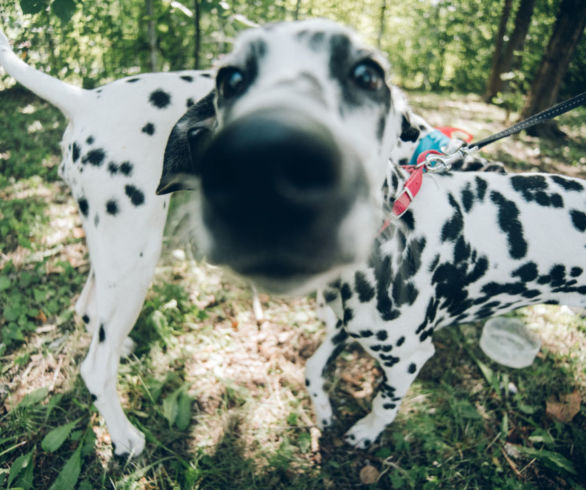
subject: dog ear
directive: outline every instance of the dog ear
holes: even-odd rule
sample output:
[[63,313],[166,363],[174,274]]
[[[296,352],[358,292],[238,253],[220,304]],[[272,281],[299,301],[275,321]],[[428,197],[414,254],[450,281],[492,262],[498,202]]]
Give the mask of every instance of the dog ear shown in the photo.
[[161,178],[156,191],[157,196],[180,190],[191,190],[195,189],[193,177],[199,176],[199,160],[215,125],[216,117],[214,102],[215,91],[212,91],[192,106],[188,110],[174,126],[168,139],[164,154],[164,160]]

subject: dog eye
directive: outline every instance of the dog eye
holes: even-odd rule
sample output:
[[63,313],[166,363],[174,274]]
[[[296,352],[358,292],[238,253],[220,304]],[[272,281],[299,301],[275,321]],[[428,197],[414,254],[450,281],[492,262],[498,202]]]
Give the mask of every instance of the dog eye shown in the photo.
[[375,62],[373,60],[367,59],[356,64],[352,70],[351,75],[352,80],[361,88],[366,90],[373,91],[380,89],[384,83],[384,70]]
[[230,98],[238,95],[242,93],[246,86],[246,82],[244,73],[240,69],[232,67],[224,68],[218,73],[217,87],[224,98]]

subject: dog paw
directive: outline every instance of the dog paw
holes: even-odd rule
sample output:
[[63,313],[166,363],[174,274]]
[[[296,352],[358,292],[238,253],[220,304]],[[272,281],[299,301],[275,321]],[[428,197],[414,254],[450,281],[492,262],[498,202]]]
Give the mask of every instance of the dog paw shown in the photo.
[[120,437],[112,438],[112,444],[115,456],[127,458],[134,458],[141,454],[145,446],[145,438],[144,434],[130,424],[125,432],[127,432]]
[[386,424],[381,423],[380,419],[376,417],[375,413],[371,413],[360,420],[346,432],[345,439],[348,444],[360,449],[366,449],[372,445],[372,443],[376,441]]

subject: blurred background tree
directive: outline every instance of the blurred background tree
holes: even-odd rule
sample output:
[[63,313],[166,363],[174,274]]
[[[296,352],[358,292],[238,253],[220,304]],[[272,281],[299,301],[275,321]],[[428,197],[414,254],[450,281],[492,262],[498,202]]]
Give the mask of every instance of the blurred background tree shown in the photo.
[[583,33],[586,22],[586,1],[582,0],[311,0],[126,0],[22,0],[8,3],[0,3],[0,25],[14,43],[15,50],[28,62],[53,75],[91,88],[116,78],[144,71],[210,67],[218,56],[230,50],[232,42],[238,32],[255,24],[313,17],[331,18],[354,27],[370,42],[386,53],[393,67],[393,81],[404,88],[431,91],[453,91],[482,94],[486,100],[513,110],[524,108],[525,115],[586,89],[586,40]]

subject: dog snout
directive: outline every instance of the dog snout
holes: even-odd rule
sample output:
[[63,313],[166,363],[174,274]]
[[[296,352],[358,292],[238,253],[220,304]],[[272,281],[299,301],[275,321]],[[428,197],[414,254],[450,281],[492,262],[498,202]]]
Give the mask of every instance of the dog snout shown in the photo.
[[338,199],[342,174],[340,152],[334,139],[327,129],[311,119],[290,111],[264,110],[241,118],[225,127],[214,139],[204,156],[202,164],[202,183],[204,194],[214,214],[231,227],[240,228],[244,227],[249,231],[278,233],[282,223],[287,222],[285,228],[308,225],[318,216],[325,202]]
[[232,121],[216,134],[205,151],[202,161],[203,216],[207,227],[215,238],[211,261],[219,263],[226,263],[236,270],[249,276],[276,273],[292,276],[326,269],[339,259],[338,231],[341,223],[358,196],[365,194],[366,180],[348,165],[348,151],[344,152],[328,128],[314,118],[299,111],[284,108],[257,111]]

